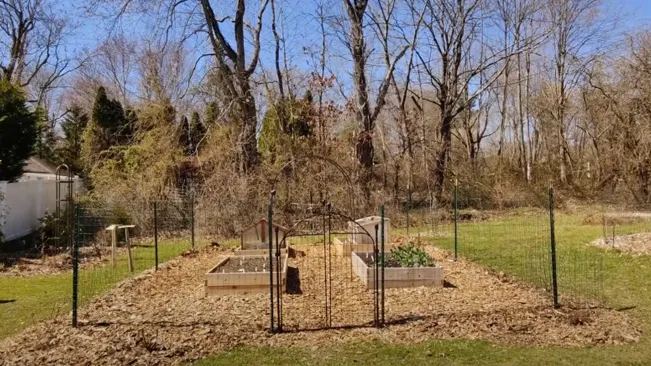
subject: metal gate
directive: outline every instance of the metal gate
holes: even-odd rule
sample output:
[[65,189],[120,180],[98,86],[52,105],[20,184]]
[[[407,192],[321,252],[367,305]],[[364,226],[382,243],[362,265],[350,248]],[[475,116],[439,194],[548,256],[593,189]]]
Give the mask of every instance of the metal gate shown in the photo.
[[374,281],[371,288],[356,276],[350,254],[346,255],[346,250],[352,241],[368,243],[364,246],[373,258],[379,258],[378,254],[383,250],[383,235],[378,235],[379,227],[375,227],[375,233],[371,233],[353,219],[330,204],[324,202],[316,207],[310,206],[309,213],[288,228],[282,230],[279,226],[274,224],[273,198],[268,213],[268,236],[270,268],[274,269],[270,274],[270,328],[272,332],[280,332],[314,330],[334,328],[379,327],[384,323],[384,273],[383,262],[377,260],[365,270],[371,270],[379,281]]

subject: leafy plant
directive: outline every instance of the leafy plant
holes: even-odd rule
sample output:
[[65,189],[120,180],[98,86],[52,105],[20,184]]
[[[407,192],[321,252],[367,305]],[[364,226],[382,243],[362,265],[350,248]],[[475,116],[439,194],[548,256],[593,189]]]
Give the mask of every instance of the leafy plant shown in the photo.
[[430,255],[421,247],[417,246],[411,242],[391,249],[390,253],[385,256],[380,256],[380,262],[384,261],[384,267],[429,267],[434,265],[434,262]]

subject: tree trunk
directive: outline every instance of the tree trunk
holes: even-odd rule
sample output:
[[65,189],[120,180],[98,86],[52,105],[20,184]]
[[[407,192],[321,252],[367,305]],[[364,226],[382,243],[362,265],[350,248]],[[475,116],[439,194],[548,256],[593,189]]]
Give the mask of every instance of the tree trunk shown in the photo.
[[443,192],[445,173],[451,150],[452,124],[453,118],[447,111],[445,107],[441,113],[441,122],[440,133],[442,141],[442,146],[437,156],[435,171],[435,192],[437,200],[441,200]]

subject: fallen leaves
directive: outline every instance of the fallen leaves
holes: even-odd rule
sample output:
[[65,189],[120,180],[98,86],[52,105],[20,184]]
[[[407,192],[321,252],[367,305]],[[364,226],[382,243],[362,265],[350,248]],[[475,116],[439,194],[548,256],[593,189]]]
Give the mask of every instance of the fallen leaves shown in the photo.
[[455,287],[386,289],[386,329],[351,326],[371,325],[373,318],[373,295],[351,272],[349,259],[332,256],[332,323],[334,330],[303,331],[323,327],[325,320],[325,270],[322,246],[297,247],[306,254],[290,260],[289,267],[294,268],[300,282],[296,292],[283,295],[283,322],[288,333],[270,335],[267,331],[270,321],[269,294],[203,297],[203,275],[229,253],[215,248],[208,248],[193,255],[176,259],[156,273],[147,273],[118,285],[80,310],[80,328],[70,328],[69,316],[35,325],[16,335],[0,341],[0,365],[49,364],[107,365],[112,364],[149,365],[181,364],[241,345],[277,347],[305,347],[314,349],[363,340],[378,340],[391,343],[408,344],[434,339],[479,339],[523,345],[551,345],[574,346],[636,342],[641,336],[637,326],[625,313],[606,309],[574,309],[567,307],[555,312],[548,297],[541,291],[487,271],[477,264],[465,261],[449,262],[449,253],[435,248],[426,248],[438,263],[442,263],[447,281]]

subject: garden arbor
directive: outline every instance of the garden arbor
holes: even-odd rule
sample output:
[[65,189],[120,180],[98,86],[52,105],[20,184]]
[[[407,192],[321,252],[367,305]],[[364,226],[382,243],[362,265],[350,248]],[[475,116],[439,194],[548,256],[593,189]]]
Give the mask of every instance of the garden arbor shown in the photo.
[[[270,272],[270,330],[276,332],[336,328],[380,326],[383,322],[384,306],[384,290],[379,282],[368,294],[356,308],[343,307],[341,299],[363,285],[353,277],[350,257],[336,255],[334,241],[348,241],[355,237],[364,236],[370,244],[376,259],[384,244],[381,225],[370,232],[354,220],[365,207],[359,199],[363,194],[353,183],[347,171],[331,159],[317,155],[306,155],[289,161],[279,168],[271,186],[268,210],[268,234],[269,268],[283,268],[281,251],[290,241],[292,254],[287,271],[287,292],[283,291],[280,279],[272,276],[281,276],[281,272]],[[278,234],[277,224],[288,228],[284,235]],[[373,267],[383,279],[381,264]]]

